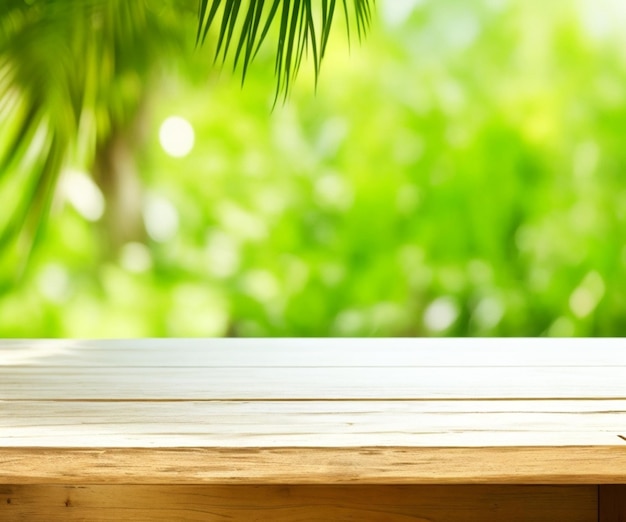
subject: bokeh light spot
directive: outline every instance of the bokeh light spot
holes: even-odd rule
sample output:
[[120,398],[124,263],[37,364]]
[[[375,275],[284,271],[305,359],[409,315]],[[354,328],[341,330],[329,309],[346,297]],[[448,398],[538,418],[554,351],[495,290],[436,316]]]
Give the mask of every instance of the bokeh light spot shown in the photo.
[[77,170],[66,170],[63,175],[60,186],[60,189],[64,197],[84,219],[94,222],[99,220],[103,216],[105,208],[105,200],[103,195],[99,188],[87,174]]
[[195,133],[193,128],[189,121],[179,116],[171,116],[164,120],[160,128],[159,135],[159,140],[162,147],[167,154],[176,158],[181,158],[187,156],[193,148],[195,141]]
[[459,314],[458,306],[455,300],[447,296],[436,298],[427,308],[424,313],[424,322],[427,328],[433,332],[443,332],[452,326],[457,319]]

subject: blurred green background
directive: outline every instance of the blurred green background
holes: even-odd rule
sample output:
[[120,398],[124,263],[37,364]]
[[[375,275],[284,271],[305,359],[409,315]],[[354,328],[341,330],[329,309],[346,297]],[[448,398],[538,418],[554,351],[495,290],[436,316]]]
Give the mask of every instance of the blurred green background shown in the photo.
[[[228,67],[212,67],[212,43],[194,51],[195,4],[184,12],[171,0],[157,14],[160,26],[131,37],[139,43],[118,54],[113,68],[108,67],[106,41],[82,64],[97,86],[91,123],[80,120],[77,143],[54,193],[50,216],[25,269],[19,239],[3,244],[0,337],[275,336],[621,336],[626,334],[626,24],[626,4],[621,0],[377,0],[377,14],[368,36],[360,45],[337,25],[316,88],[312,69],[306,63],[288,99],[273,108],[275,83],[271,45],[262,52],[250,70],[244,87]],[[0,213],[4,222],[27,190],[21,169],[0,182]],[[7,148],[18,104],[4,101],[0,132],[0,150]],[[21,59],[38,62],[48,49],[25,47]],[[105,126],[107,139],[99,142],[93,127]]]

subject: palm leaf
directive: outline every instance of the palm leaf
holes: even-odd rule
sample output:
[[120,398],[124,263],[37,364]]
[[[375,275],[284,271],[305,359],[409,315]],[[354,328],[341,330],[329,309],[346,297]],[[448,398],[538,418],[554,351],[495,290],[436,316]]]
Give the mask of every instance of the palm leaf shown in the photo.
[[[198,0],[33,0],[0,0],[0,199],[4,202],[0,219],[0,254],[18,249],[21,265],[25,263],[46,219],[59,176],[67,160],[78,152],[87,164],[97,143],[105,143],[112,128],[121,126],[136,109],[141,94],[128,89],[128,85],[141,85],[150,76],[150,70],[168,54],[183,52],[188,29],[181,16],[198,2],[196,44],[205,42],[212,27],[217,31],[215,59],[223,62],[233,55],[235,68],[241,66],[244,81],[250,64],[270,35],[277,35],[275,66],[278,93],[287,94],[304,56],[310,53],[317,78],[327,46],[336,8],[342,4],[349,27],[355,23],[359,38],[370,23],[372,0]],[[0,283],[7,270],[0,258]],[[90,150],[79,150],[84,143],[89,143]],[[91,127],[84,129],[84,121],[91,122]]]
[[[277,95],[288,93],[292,82],[300,67],[304,55],[311,53],[316,80],[319,76],[320,66],[326,50],[337,4],[335,0],[276,0],[199,0],[199,22],[197,32],[197,44],[204,43],[212,26],[219,26],[216,47],[215,59],[224,62],[232,50],[234,54],[234,69],[241,63],[242,69],[242,83],[245,79],[250,65],[273,26],[278,29],[276,48],[275,69],[277,80]],[[363,36],[371,21],[373,0],[340,0],[346,18],[348,34],[352,23],[356,23],[356,28],[359,39]],[[235,31],[239,31],[239,37],[235,36]]]

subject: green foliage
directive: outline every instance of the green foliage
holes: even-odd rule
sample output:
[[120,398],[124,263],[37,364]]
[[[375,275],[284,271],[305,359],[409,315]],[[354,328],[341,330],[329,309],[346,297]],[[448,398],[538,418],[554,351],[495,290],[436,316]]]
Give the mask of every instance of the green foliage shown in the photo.
[[[244,90],[232,77],[196,74],[206,56],[194,53],[176,69],[194,73],[193,85],[180,76],[167,76],[154,84],[149,136],[138,157],[146,193],[142,203],[149,239],[128,243],[112,258],[102,259],[96,225],[61,196],[28,272],[0,299],[0,335],[100,337],[227,335],[323,336],[330,335],[624,335],[626,268],[626,150],[622,144],[626,114],[626,64],[621,26],[626,17],[618,2],[587,0],[572,2],[423,0],[404,17],[389,8],[400,1],[376,2],[382,12],[364,46],[347,51],[347,41],[332,39],[315,95],[311,92],[316,68],[302,69],[302,80],[291,85],[291,98],[273,108],[275,54],[262,48],[247,73]],[[194,150],[180,159],[166,154],[159,142],[159,125],[174,113],[188,119],[196,133]]]
[[[277,94],[282,90],[287,95],[291,83],[298,71],[303,57],[308,50],[312,53],[316,78],[325,53],[332,27],[337,0],[323,0],[315,2],[311,0],[296,0],[292,3],[281,0],[272,0],[266,4],[266,0],[250,0],[242,7],[240,0],[200,0],[199,19],[197,42],[204,41],[222,6],[222,16],[217,41],[216,60],[222,52],[224,61],[231,46],[236,46],[234,61],[236,67],[241,58],[244,80],[251,61],[257,54],[270,29],[275,25],[279,27],[278,32],[275,68],[277,79]],[[341,0],[348,24],[352,18],[349,13],[351,4],[360,39],[370,22],[372,0]],[[240,19],[242,20],[239,37],[233,39],[233,35]],[[317,14],[320,19],[316,22]]]
[[31,248],[48,213],[61,169],[68,162],[90,168],[97,145],[107,140],[113,128],[126,125],[132,119],[156,64],[173,55],[181,55],[184,49],[184,26],[195,15],[194,0],[168,0],[155,5],[145,1],[95,0],[76,2],[49,0],[20,1],[5,2],[0,10],[0,102],[0,116],[4,126],[0,141],[0,196],[11,202],[4,207],[0,221],[0,246],[4,252],[13,252],[0,258],[0,285],[6,281],[16,263],[23,269]]
[[[0,145],[0,195],[7,193],[11,195],[0,219],[0,247],[6,254],[0,258],[0,287],[13,282],[23,269],[48,214],[61,169],[69,163],[94,171],[98,148],[105,148],[116,135],[132,127],[149,95],[156,71],[174,59],[191,55],[188,37],[198,25],[198,39],[204,42],[217,13],[223,11],[216,52],[226,56],[243,7],[248,9],[238,39],[235,63],[243,50],[244,74],[274,23],[280,22],[276,63],[279,90],[287,91],[305,51],[312,49],[317,74],[330,33],[336,2],[323,0],[319,32],[314,17],[317,10],[307,1],[273,1],[270,10],[264,8],[265,1],[210,0],[92,0],[77,2],[70,0],[10,0],[0,7],[0,115],[6,122]],[[369,21],[371,0],[354,0],[354,15],[360,35]],[[343,0],[345,12],[349,15],[348,1]],[[280,7],[280,21],[274,16]]]

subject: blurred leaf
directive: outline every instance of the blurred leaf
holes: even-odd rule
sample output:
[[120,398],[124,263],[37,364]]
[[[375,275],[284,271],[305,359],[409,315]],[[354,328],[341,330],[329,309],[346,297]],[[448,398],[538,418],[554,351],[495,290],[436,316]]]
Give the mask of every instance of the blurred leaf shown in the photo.
[[[190,11],[196,0],[137,1],[117,0],[89,0],[80,2],[51,0],[6,0],[0,7],[0,115],[4,115],[8,132],[0,137],[0,191],[6,179],[24,171],[28,180],[6,197],[14,199],[13,215],[0,221],[0,245],[18,241],[27,244],[44,223],[62,168],[79,158],[84,164],[80,166],[90,171],[97,146],[108,141],[110,133],[128,126],[149,93],[149,84],[156,69],[170,58],[189,50],[185,44],[189,29],[184,14]],[[327,43],[335,2],[323,1],[321,26],[318,32],[314,19],[315,9],[310,1],[273,0],[267,10],[265,0],[254,0],[244,3],[239,0],[199,0],[198,40],[204,41],[220,10],[222,15],[217,42],[216,59],[221,53],[224,60],[232,47],[235,53],[235,65],[243,61],[243,78],[261,44],[274,24],[280,24],[276,61],[278,88],[286,93],[306,51],[312,50],[316,74]],[[354,0],[354,14],[360,33],[369,21],[369,0]],[[39,132],[45,134],[45,143],[54,143],[54,147],[35,142]],[[28,158],[48,155],[50,160],[33,162]]]

